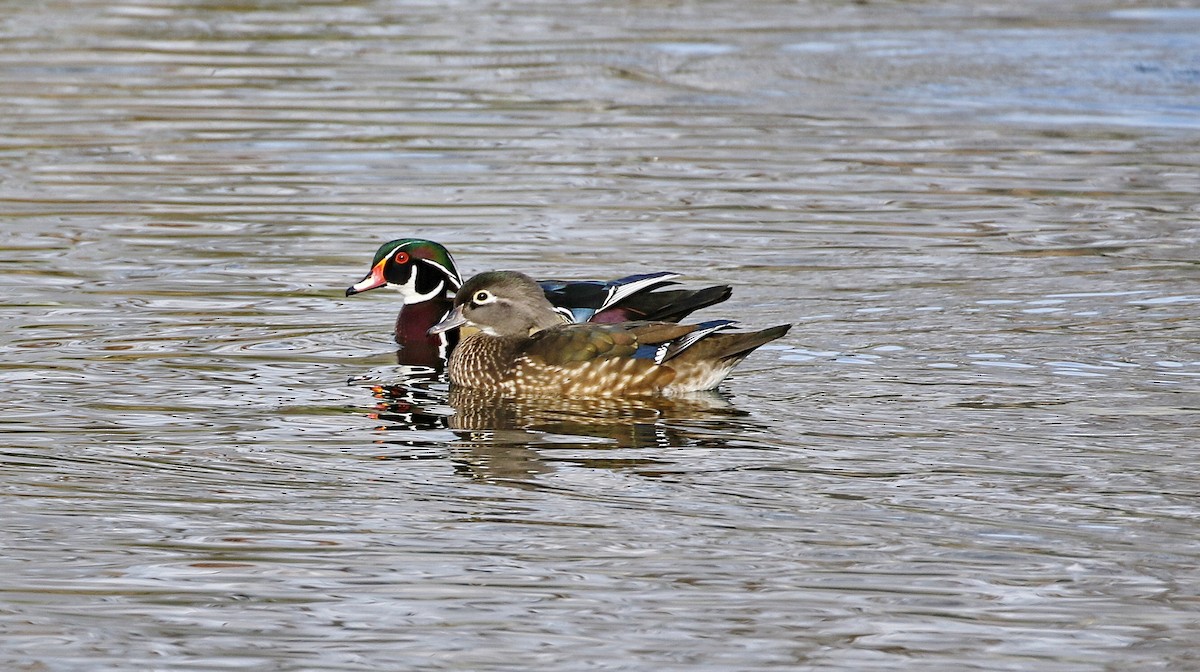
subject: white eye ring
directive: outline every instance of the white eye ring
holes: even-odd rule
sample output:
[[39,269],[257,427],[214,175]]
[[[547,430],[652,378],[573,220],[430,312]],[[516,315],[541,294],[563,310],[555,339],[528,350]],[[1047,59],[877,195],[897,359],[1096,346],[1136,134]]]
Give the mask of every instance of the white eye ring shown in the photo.
[[483,304],[491,302],[494,298],[492,294],[485,290],[479,290],[473,297],[473,302],[477,304]]

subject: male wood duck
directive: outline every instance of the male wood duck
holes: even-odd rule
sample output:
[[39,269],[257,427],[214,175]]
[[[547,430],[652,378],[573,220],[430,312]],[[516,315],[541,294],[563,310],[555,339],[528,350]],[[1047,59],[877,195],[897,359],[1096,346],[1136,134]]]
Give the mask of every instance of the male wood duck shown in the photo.
[[665,322],[638,321],[612,324],[568,323],[549,301],[539,284],[520,272],[498,271],[479,274],[463,285],[456,294],[452,314],[429,330],[435,334],[466,325],[479,329],[463,338],[449,358],[448,371],[452,385],[516,395],[547,396],[587,396],[672,395],[716,388],[736,364],[760,346],[784,335],[792,325],[785,324],[754,332],[718,333],[734,323],[728,319],[688,325]]
[[[372,262],[371,270],[363,279],[346,290],[347,297],[385,286],[400,292],[403,304],[395,322],[394,333],[396,342],[403,346],[405,363],[419,363],[431,366],[446,358],[459,338],[456,330],[429,336],[428,330],[453,309],[453,297],[462,284],[462,278],[451,255],[444,246],[429,240],[409,238],[390,241],[379,247]],[[695,290],[662,288],[672,285],[679,274],[659,272],[649,274],[633,275],[611,281],[540,281],[541,288],[549,301],[570,321],[604,323],[646,320],[677,322],[693,312],[728,299],[732,290],[727,284]]]
[[372,262],[371,269],[363,279],[346,289],[346,297],[385,286],[400,293],[402,304],[394,325],[394,339],[402,348],[401,364],[411,364],[439,368],[459,339],[456,331],[432,337],[427,332],[430,326],[442,319],[453,307],[453,296],[463,283],[453,259],[445,247],[435,242],[421,239],[397,239],[379,246]]

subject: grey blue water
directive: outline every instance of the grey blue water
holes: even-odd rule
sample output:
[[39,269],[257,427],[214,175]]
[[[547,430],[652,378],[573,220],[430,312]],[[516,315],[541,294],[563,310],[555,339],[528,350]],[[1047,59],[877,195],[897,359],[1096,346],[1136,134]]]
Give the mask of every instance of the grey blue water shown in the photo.
[[[84,0],[32,3],[0,1],[0,660],[5,670],[881,670],[1090,672],[1200,669],[1200,429],[1200,11],[1185,3],[1007,2],[505,2]],[[794,321],[791,334],[753,354],[715,394],[675,400],[474,403],[451,394],[445,381],[400,366],[390,332],[399,298],[381,291],[345,298],[382,241],[413,235],[446,243],[465,273],[512,267],[541,277],[606,278],[651,270],[678,271],[689,286],[731,283],[733,299],[702,314],[760,327]]]

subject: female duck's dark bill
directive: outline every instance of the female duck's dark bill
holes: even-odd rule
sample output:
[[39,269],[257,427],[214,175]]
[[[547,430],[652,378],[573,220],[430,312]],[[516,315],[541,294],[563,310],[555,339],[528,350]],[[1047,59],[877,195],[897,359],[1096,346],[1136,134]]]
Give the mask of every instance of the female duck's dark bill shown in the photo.
[[434,335],[465,325],[467,320],[463,314],[463,306],[461,305],[456,308],[441,321],[430,328],[426,333],[430,335]]

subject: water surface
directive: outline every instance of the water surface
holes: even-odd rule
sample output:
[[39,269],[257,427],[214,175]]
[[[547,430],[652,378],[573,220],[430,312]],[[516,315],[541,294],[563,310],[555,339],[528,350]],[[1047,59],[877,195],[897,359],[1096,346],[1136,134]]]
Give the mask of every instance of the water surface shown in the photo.
[[[515,3],[82,1],[0,4],[0,341],[1,465],[0,656],[8,669],[559,670],[1176,670],[1198,666],[1200,519],[1194,463],[1200,393],[1198,246],[1200,239],[1200,11],[1087,2],[1045,3]],[[688,400],[535,404],[462,400],[441,380],[399,367],[389,333],[396,299],[379,292],[344,298],[380,243],[402,235],[435,238],[450,247],[465,272],[514,267],[541,277],[599,278],[660,269],[682,273],[689,284],[732,283],[734,298],[702,315],[737,318],[749,326],[796,322],[788,337],[754,353],[717,393]]]

